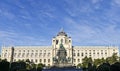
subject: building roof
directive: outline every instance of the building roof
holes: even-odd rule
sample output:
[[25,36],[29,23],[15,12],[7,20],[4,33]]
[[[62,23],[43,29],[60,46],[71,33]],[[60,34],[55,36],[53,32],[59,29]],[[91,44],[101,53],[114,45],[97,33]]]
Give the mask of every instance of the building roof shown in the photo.
[[67,35],[62,28],[59,33],[58,32],[57,36],[67,36]]

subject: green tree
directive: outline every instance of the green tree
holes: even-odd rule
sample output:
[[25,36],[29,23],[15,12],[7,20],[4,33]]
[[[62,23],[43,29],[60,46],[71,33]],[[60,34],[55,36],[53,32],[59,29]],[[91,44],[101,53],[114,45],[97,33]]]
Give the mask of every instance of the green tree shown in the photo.
[[110,68],[111,71],[120,71],[120,62],[115,62],[117,63],[112,64]]
[[118,58],[119,58],[117,55],[117,53],[115,53],[110,57],[106,58],[106,62],[110,63],[111,64],[115,64],[113,63],[118,62]]
[[105,63],[106,61],[103,57],[101,60],[102,63]]
[[82,68],[82,64],[80,62],[77,66],[77,68]]
[[41,63],[40,62],[37,66],[37,71],[41,71],[43,68],[44,66],[45,68],[45,65]]
[[10,63],[8,61],[4,60],[3,59],[0,63],[0,71],[9,71],[9,67]]
[[88,68],[88,63],[91,63],[92,65],[92,61],[93,62],[91,57],[88,58],[87,55],[86,57],[82,59],[82,67],[84,68]]
[[120,56],[118,60],[120,63]]
[[102,59],[94,59],[94,65],[97,67],[103,63]]
[[31,63],[29,59],[26,59],[25,63],[26,61],[26,69],[29,70],[33,67],[30,65]]
[[99,67],[98,65],[97,71],[110,71],[110,64],[108,63],[105,63],[101,64]]
[[32,68],[36,68],[36,64],[33,63],[31,64]]

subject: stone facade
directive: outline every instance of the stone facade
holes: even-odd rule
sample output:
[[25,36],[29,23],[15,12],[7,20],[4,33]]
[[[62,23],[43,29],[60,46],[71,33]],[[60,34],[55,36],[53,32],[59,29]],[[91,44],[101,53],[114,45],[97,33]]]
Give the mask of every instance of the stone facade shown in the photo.
[[53,37],[52,42],[52,46],[18,46],[10,47],[12,46],[6,47],[2,46],[2,53],[1,58],[3,59],[7,59],[9,61],[13,61],[24,60],[28,59],[33,62],[37,64],[38,63],[42,63],[46,65],[47,66],[53,66],[54,64],[54,60],[58,58],[58,54],[57,56],[60,46],[61,43],[66,51],[66,56],[65,58],[69,61],[67,62],[75,66],[79,63],[82,63],[82,58],[86,57],[84,56],[91,57],[94,59],[101,58],[106,58],[110,56],[112,56],[113,53],[117,53],[119,56],[119,51],[118,46],[72,46],[72,41],[71,37],[68,37],[66,33],[63,30],[61,31],[56,35],[58,36]]

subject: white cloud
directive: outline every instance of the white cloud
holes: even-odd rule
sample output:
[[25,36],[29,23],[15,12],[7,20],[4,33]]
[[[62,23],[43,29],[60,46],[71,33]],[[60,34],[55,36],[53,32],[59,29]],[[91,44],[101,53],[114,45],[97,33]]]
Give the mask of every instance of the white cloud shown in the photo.
[[0,14],[1,16],[6,18],[10,20],[14,20],[16,17],[16,15],[5,9],[4,10],[0,9]]
[[95,4],[103,0],[91,0],[93,4]]
[[[44,37],[43,36],[35,37],[37,36],[23,35],[16,32],[8,31],[0,31],[0,39],[2,46],[3,44],[8,45],[50,45],[50,41],[47,40],[49,39],[44,39]],[[49,44],[46,44],[47,43]]]
[[[113,45],[111,44],[118,45],[120,43],[120,39],[119,41],[120,37],[119,36],[120,32],[116,30],[116,28],[117,24],[110,24],[104,25],[103,23],[101,24],[98,23],[97,26],[93,26],[96,24],[92,23],[92,24],[89,22],[85,22],[87,23],[82,24],[79,22],[75,20],[68,17],[64,19],[64,20],[66,24],[64,25],[68,26],[67,29],[68,27],[67,33],[68,31],[68,35],[72,37],[73,40],[74,38],[73,42],[76,46],[76,44],[79,45],[81,44],[86,45],[84,44],[88,45],[86,44],[90,45],[88,44],[99,45],[111,45],[109,44]],[[97,28],[101,26],[103,28]]]
[[113,0],[116,4],[120,5],[120,0]]
[[112,6],[120,7],[120,0],[112,0],[111,3]]
[[66,6],[65,10],[69,15],[74,17],[79,16],[82,14],[86,14],[84,13],[88,14],[94,12],[94,11],[91,6],[90,3],[79,1],[81,0],[76,1],[72,0],[66,0],[66,2],[65,0],[66,4],[67,8]]

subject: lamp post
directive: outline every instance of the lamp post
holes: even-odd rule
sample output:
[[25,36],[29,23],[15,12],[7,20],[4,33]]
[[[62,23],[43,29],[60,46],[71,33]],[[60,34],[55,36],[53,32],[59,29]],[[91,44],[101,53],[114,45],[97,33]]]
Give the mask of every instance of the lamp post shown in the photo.
[[9,71],[11,71],[11,64],[13,61],[14,51],[14,47],[12,47],[11,50],[11,55],[10,60]]

